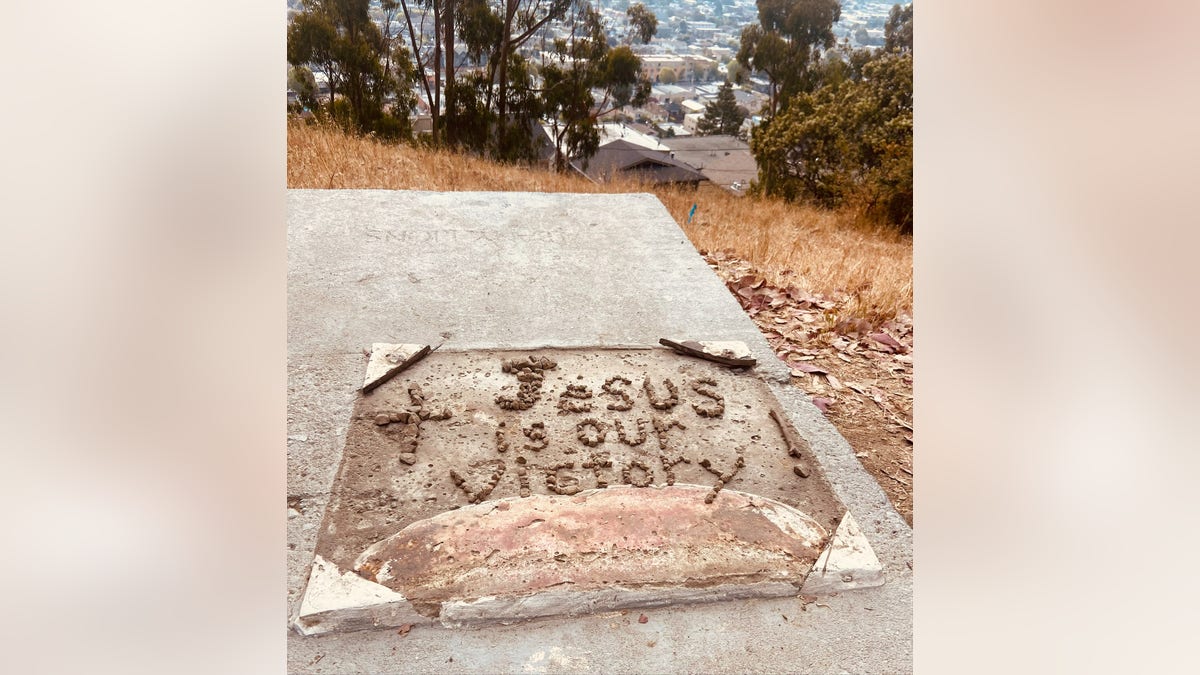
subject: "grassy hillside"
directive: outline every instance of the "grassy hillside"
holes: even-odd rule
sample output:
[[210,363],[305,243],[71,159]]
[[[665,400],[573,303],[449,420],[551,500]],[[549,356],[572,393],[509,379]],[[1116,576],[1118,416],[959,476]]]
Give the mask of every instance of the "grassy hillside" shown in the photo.
[[[777,201],[734,196],[710,185],[696,190],[646,187],[631,181],[598,185],[581,176],[498,164],[460,154],[401,145],[387,145],[370,139],[346,135],[335,129],[293,122],[288,129],[288,188],[357,188],[574,192],[654,192],[699,250],[706,252],[721,252],[743,261],[770,285],[795,288],[836,301],[830,319],[865,319],[873,324],[912,312],[912,239],[859,221],[853,213],[821,210]],[[693,204],[698,204],[695,216],[689,225],[686,217]]]

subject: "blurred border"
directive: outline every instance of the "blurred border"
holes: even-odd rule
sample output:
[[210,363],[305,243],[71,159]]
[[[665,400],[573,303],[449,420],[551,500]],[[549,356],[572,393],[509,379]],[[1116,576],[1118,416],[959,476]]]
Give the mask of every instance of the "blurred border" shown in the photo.
[[70,1],[59,3],[8,3],[0,43],[6,69],[2,154],[4,342],[2,348],[5,489],[0,491],[8,546],[2,570],[6,672],[281,672],[285,667],[285,379],[286,303],[284,60],[285,2],[103,3]]
[[[0,44],[7,70],[2,160],[4,337],[2,347],[5,490],[0,492],[9,552],[1,573],[11,672],[268,672],[284,670],[285,388],[284,3],[216,1],[197,6],[158,2],[23,4],[6,7]],[[1169,672],[1186,663],[1200,598],[1189,568],[1197,553],[1190,525],[1196,461],[1191,390],[1199,370],[1194,352],[1197,227],[1189,201],[1200,144],[1196,65],[1190,39],[1200,8],[1179,3],[967,3],[943,1],[917,7],[917,369],[917,672]]]
[[916,324],[919,337],[916,390],[916,672],[1173,672],[1186,663],[1187,635],[1196,624],[1197,584],[1176,565],[1196,558],[1197,544],[1182,513],[1194,511],[1191,495],[1197,462],[1189,412],[1198,364],[1189,343],[1195,333],[1197,219],[1187,202],[1196,174],[1197,69],[1189,38],[1200,8],[1179,3],[1033,2],[986,3],[923,2],[916,9]]

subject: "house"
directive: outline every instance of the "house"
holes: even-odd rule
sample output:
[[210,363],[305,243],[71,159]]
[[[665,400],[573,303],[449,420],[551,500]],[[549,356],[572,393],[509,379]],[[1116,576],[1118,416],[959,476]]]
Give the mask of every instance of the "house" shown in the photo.
[[682,57],[675,55],[658,54],[641,57],[641,75],[652,82],[658,82],[661,71],[668,68],[673,71],[677,79],[688,79],[690,71],[684,71],[687,63]]
[[757,165],[747,144],[733,136],[713,135],[663,139],[676,160],[683,162],[697,170],[710,181],[737,194],[744,194],[744,190],[753,179],[757,178]]
[[[602,151],[606,146],[616,143],[621,143],[664,154],[668,152],[667,146],[661,144],[658,139],[631,125],[620,123],[603,123],[598,126],[599,146]],[[552,123],[542,122],[539,126],[543,133],[535,135],[535,142],[538,146],[538,158],[548,166],[552,166],[556,157],[554,139],[554,129]],[[563,155],[568,154],[565,144],[562,149]],[[636,125],[642,129],[647,128],[641,125]]]
[[681,124],[672,122],[665,122],[657,125],[665,136],[663,137],[684,137],[691,136],[693,133]]
[[330,93],[330,83],[328,75],[324,72],[319,70],[313,70],[312,74],[317,87],[317,91],[318,97],[325,98],[329,97]]
[[676,85],[662,84],[657,84],[652,87],[651,97],[663,104],[672,103],[677,104],[686,98],[691,94],[690,90]]
[[686,184],[695,187],[707,178],[685,163],[674,158],[668,152],[655,150],[624,140],[618,140],[603,146],[587,161],[574,160],[571,164],[574,169],[596,182],[605,182],[618,178],[630,178],[651,184]]
[[752,89],[760,93],[769,95],[771,90],[771,84],[769,80],[765,78],[754,76],[752,76],[747,79],[749,79],[749,83]]

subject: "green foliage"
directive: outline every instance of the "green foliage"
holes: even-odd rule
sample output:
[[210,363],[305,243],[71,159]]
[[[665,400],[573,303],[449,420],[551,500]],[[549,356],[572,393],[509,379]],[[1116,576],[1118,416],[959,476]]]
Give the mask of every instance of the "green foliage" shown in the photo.
[[329,79],[330,99],[327,105],[329,116],[347,129],[364,133],[373,133],[386,138],[405,137],[409,131],[408,114],[414,100],[409,88],[413,73],[407,50],[393,47],[391,37],[382,33],[369,18],[369,0],[304,0],[304,12],[294,18],[287,30],[287,60],[294,68],[310,64],[320,67]]
[[740,84],[746,78],[746,67],[741,63],[735,59],[729,62],[726,67],[726,77],[727,81]]
[[491,52],[502,40],[505,27],[503,17],[491,8],[486,0],[458,0],[458,18],[457,34],[465,46],[468,56],[475,61],[480,61],[486,55],[490,56]]
[[622,108],[631,104],[642,106],[649,98],[650,82],[640,77],[641,61],[628,46],[619,46],[608,51],[603,58],[598,86],[607,88],[608,96],[611,100],[613,108]]
[[825,207],[859,206],[869,215],[908,231],[912,231],[912,124],[913,120],[912,53],[896,54],[884,52],[863,66],[861,78],[826,84],[812,92],[796,94],[785,110],[758,127],[750,144],[759,168],[759,187],[764,193],[789,199],[809,201]]
[[913,48],[913,5],[909,4],[902,8],[898,3],[891,8],[885,27],[885,50],[891,52],[911,52]]
[[738,107],[731,83],[727,82],[719,90],[716,100],[706,105],[704,118],[700,120],[697,130],[700,135],[739,135],[740,129],[746,116],[744,108]]
[[318,88],[312,72],[304,66],[294,66],[289,69],[288,87],[297,93],[298,100],[302,106],[311,110],[316,108],[318,104],[317,98]]
[[447,84],[447,100],[454,100],[453,106],[446,111],[445,124],[454,126],[456,141],[467,148],[482,152],[487,148],[491,137],[491,130],[496,122],[496,114],[487,104],[487,95],[490,85],[485,73],[475,72],[460,75]]
[[831,48],[836,43],[831,26],[839,20],[841,7],[838,0],[757,0],[759,23],[743,28],[737,60],[743,65],[766,74],[772,84],[770,108],[773,114],[797,93],[811,90],[814,86],[808,74],[810,64],[821,50]]
[[508,132],[498,135],[496,144],[492,151],[494,157],[503,161],[533,161],[536,157],[535,133],[540,136],[540,120],[544,112],[544,103],[539,91],[535,85],[533,67],[525,58],[515,54],[510,57],[507,71],[508,86],[504,90],[507,99],[505,108],[507,119],[505,123]]
[[[554,48],[557,59],[542,66],[544,112],[550,121],[556,149],[555,165],[561,170],[566,168],[568,157],[581,157],[585,161],[599,148],[599,116],[628,105],[642,106],[648,100],[651,84],[640,76],[640,60],[627,45],[609,49],[599,13],[586,5],[579,10],[571,23],[577,28],[573,41],[556,40]],[[604,91],[603,100],[598,103],[593,98],[592,89]]]
[[[311,67],[329,75],[330,100],[312,110],[318,118],[334,120],[349,130],[397,139],[410,134],[408,114],[416,102],[412,86],[422,86],[433,107],[433,142],[454,146],[504,161],[528,161],[535,158],[542,120],[553,120],[556,139],[571,156],[589,156],[598,146],[598,117],[628,104],[643,105],[648,98],[651,84],[640,77],[641,61],[628,46],[610,46],[597,13],[588,0],[380,0],[377,4],[371,0],[303,0],[304,11],[288,25],[287,59],[296,69],[296,85],[303,85],[301,74]],[[556,38],[552,50],[558,57],[540,69],[519,53],[550,21],[561,21],[572,30],[568,38]],[[633,37],[647,43],[657,31],[657,17],[641,3],[628,7]],[[372,11],[389,27],[391,18],[400,17],[408,29],[404,36],[381,30],[370,19]],[[455,51],[482,65],[478,68],[456,69],[453,64]],[[434,78],[425,78],[425,66],[432,68]],[[309,90],[292,86],[303,98]],[[437,110],[437,101],[444,102],[444,114]]]
[[446,87],[446,139],[471,151],[503,161],[526,161],[534,158],[536,152],[535,135],[544,104],[534,84],[533,66],[518,54],[518,49],[533,37],[550,21],[564,18],[574,0],[441,0],[443,4],[456,6],[458,26],[454,34],[472,60],[486,62],[485,71],[461,73]]
[[630,37],[640,40],[643,44],[648,44],[656,33],[658,22],[654,13],[641,3],[630,4],[626,11],[630,26]]

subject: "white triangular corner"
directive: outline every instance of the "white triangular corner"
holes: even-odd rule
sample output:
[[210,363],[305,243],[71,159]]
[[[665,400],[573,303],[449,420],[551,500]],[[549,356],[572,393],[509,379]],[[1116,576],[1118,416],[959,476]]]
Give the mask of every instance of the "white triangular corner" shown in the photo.
[[746,343],[739,341],[699,341],[699,343],[704,349],[704,351],[712,355],[738,359],[747,359],[752,358],[750,350]]
[[805,580],[800,594],[811,595],[824,595],[853,589],[883,586],[884,578],[882,566],[869,543],[851,513],[847,511],[826,547],[817,559]]
[[372,349],[364,378],[363,390],[368,391],[413,363],[421,352],[428,349],[428,345],[412,344],[373,343]]
[[293,625],[301,635],[315,635],[329,632],[401,626],[406,623],[424,623],[430,621],[415,612],[411,604],[402,594],[363,578],[352,572],[340,570],[336,565],[317,555],[312,566],[308,583]]

